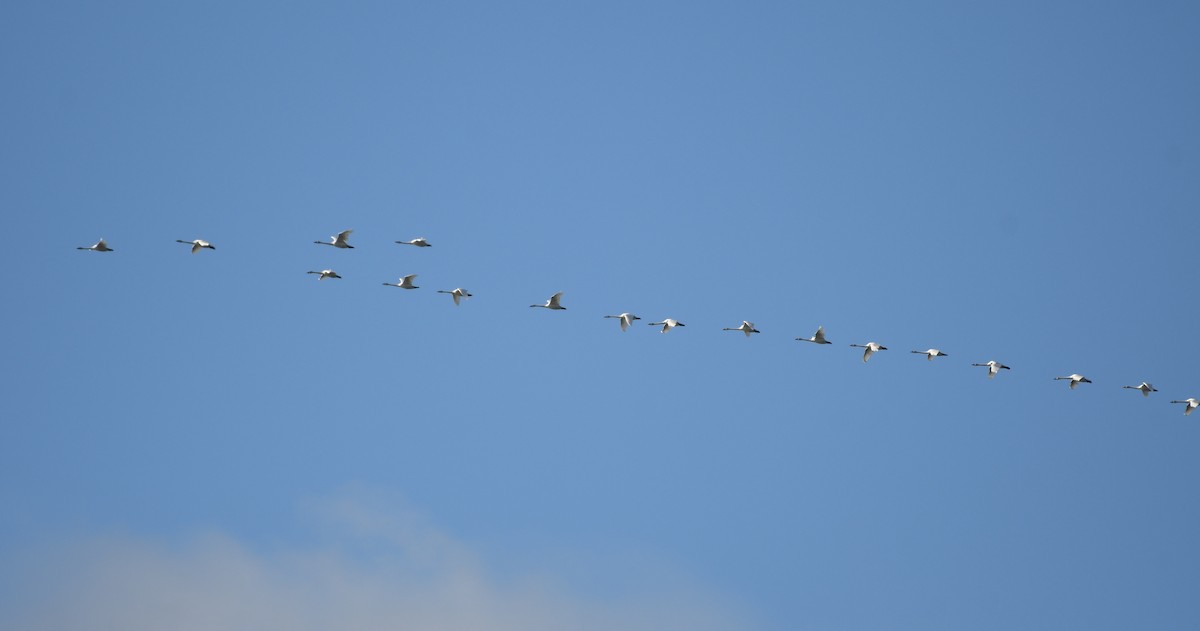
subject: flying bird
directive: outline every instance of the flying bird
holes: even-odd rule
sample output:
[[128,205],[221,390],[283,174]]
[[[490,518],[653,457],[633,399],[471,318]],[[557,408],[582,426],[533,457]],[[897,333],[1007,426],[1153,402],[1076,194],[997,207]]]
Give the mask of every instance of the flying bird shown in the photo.
[[923,354],[927,356],[927,360],[933,361],[933,358],[941,356],[942,357],[948,356],[947,354],[937,349],[931,348],[924,351],[919,351],[915,350],[910,352],[917,354]]
[[603,318],[618,318],[622,331],[626,331],[632,322],[642,318],[627,312],[616,315],[607,315]]
[[850,344],[851,347],[865,348],[862,360],[864,363],[868,361],[871,356],[876,352],[883,350],[888,350],[887,348],[875,342],[868,342],[866,345]]
[[989,367],[988,376],[989,380],[997,375],[1001,369],[1009,369],[1011,368],[994,360],[990,360],[985,363],[973,363],[972,366]]
[[1068,376],[1055,377],[1054,380],[1070,380],[1069,386],[1071,389],[1075,389],[1079,383],[1092,383],[1092,381],[1079,374],[1072,374]]
[[752,333],[757,333],[761,332],[755,328],[754,324],[748,321],[743,321],[739,327],[731,328],[726,327],[726,328],[721,329],[727,331],[740,331],[744,333],[748,339]]
[[77,247],[77,249],[82,250],[87,250],[101,252],[110,252],[114,250],[109,247],[106,242],[102,237],[97,243],[89,247]]
[[331,236],[331,242],[317,241],[313,242],[317,244],[329,245],[335,247],[345,249],[353,249],[354,246],[349,245],[347,241],[349,236],[353,231],[352,229],[348,229],[339,233],[338,235]]
[[208,242],[200,239],[188,241],[182,240],[176,240],[178,243],[192,244],[191,253],[194,254],[205,248],[215,250],[215,247]]
[[1182,403],[1186,404],[1184,412],[1185,415],[1189,415],[1198,407],[1200,407],[1200,399],[1194,398],[1189,398],[1184,400],[1175,400],[1170,403]]
[[456,306],[460,304],[460,299],[472,297],[472,294],[462,288],[457,288],[451,291],[443,290],[437,290],[437,293],[443,293],[450,294]]
[[799,337],[795,338],[798,341],[804,341],[819,344],[832,344],[826,339],[823,327],[820,325],[812,337],[808,338]]
[[413,279],[415,279],[418,274],[410,274],[400,278],[400,282],[397,284],[387,283],[383,283],[383,285],[396,287],[404,289],[415,289],[420,287],[413,284]]
[[308,271],[307,274],[314,274],[319,275],[318,280],[323,280],[327,278],[341,279],[342,277],[332,270],[328,269],[320,271]]
[[395,241],[395,243],[400,244],[404,244],[411,245],[424,248],[425,247],[431,247],[431,243],[428,243],[426,239],[422,237],[419,237],[409,241]]
[[1150,383],[1143,381],[1140,385],[1136,386],[1123,386],[1123,388],[1128,389],[1133,389],[1141,391],[1144,397],[1148,397],[1151,392],[1155,392],[1159,391],[1150,384]]
[[552,310],[567,310],[559,303],[564,292],[557,292],[547,300],[545,304],[534,304],[529,307],[535,307],[546,308]]
[[660,333],[666,333],[673,328],[677,326],[686,326],[685,324],[671,318],[667,318],[660,322],[647,323],[650,326],[662,326]]

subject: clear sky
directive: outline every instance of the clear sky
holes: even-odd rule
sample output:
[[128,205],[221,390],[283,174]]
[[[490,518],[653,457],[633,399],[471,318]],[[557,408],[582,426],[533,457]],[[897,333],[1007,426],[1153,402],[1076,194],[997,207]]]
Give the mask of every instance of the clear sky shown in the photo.
[[[1168,401],[1199,395],[1195,241],[1200,231],[1200,5],[1190,2],[675,2],[172,2],[15,2],[0,7],[0,206],[8,220],[0,431],[0,627],[28,629],[916,629],[1200,628],[1199,417]],[[312,244],[351,227],[353,251]],[[624,334],[606,315],[626,310],[644,318]],[[1013,367],[993,380],[971,363],[992,359]],[[688,325],[662,336],[646,324],[668,316]],[[566,312],[527,308],[562,290]],[[751,338],[721,330],[745,319],[763,331]],[[853,342],[889,346],[865,365]],[[1053,377],[1074,373],[1094,380],[1072,391]],[[823,324],[833,345],[798,343]],[[1145,380],[1160,388],[1150,398],[1120,387]],[[382,287],[414,272],[419,290]],[[908,352],[932,347],[950,354],[931,362]],[[77,251],[104,236],[115,253]],[[473,292],[459,308],[437,289]],[[176,238],[215,244],[194,256]],[[329,268],[344,278],[320,281],[304,272]],[[434,248],[394,245],[422,235]]]

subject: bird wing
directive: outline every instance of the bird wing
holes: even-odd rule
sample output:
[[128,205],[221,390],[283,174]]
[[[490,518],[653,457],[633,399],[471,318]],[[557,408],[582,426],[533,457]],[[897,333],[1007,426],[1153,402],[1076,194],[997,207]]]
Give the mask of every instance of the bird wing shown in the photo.
[[826,341],[823,326],[820,326],[815,333],[812,341],[819,343],[823,343]]
[[548,304],[555,306],[559,306],[561,298],[564,292],[557,292],[549,299]]
[[868,345],[865,349],[863,356],[863,363],[867,362],[870,357],[875,351]]
[[200,243],[199,241],[193,241],[192,243],[193,245],[191,249],[191,253],[197,253],[203,247]]

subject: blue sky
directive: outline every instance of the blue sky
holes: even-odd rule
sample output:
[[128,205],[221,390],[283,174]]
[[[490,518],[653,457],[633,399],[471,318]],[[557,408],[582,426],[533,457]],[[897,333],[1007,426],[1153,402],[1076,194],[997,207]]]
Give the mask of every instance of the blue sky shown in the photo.
[[[1199,622],[1195,488],[1200,427],[1169,400],[1200,395],[1190,344],[1196,336],[1193,239],[1200,229],[1199,9],[1190,3],[757,3],[137,3],[10,3],[0,19],[1,204],[13,221],[0,258],[8,272],[0,459],[0,624],[25,628],[171,628],[822,629],[1194,628]],[[351,227],[353,251],[311,244]],[[625,310],[645,318],[625,333],[603,316]],[[1013,367],[992,381],[970,363],[992,359]],[[644,324],[667,316],[688,324],[664,336]],[[1052,377],[1079,372],[1095,381],[1072,391]],[[751,339],[721,330],[745,319],[763,331]],[[476,294],[457,308],[437,290],[458,287]],[[218,247],[192,256],[177,240],[198,237]],[[566,312],[528,309],[561,290]],[[851,342],[889,346],[865,365]],[[1161,390],[1149,398],[1121,388],[1145,379]],[[931,363],[908,351],[932,346],[950,354]],[[834,345],[801,344],[821,324]],[[418,291],[382,287],[416,272]],[[328,267],[344,279],[319,281],[304,272]],[[79,252],[103,236],[115,253]],[[394,245],[420,235],[434,248]]]

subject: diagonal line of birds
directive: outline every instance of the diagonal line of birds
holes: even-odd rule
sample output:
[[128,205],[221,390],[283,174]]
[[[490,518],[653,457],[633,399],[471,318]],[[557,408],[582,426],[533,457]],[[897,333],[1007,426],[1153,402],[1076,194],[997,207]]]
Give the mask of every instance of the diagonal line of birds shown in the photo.
[[[343,249],[355,249],[348,241],[353,231],[348,229],[330,237],[328,241],[315,241],[312,243]],[[540,304],[530,304],[529,308],[542,308],[553,311],[563,311],[568,309],[561,303],[564,292],[558,291]],[[889,349],[873,340],[863,344],[852,343],[848,346],[864,349],[861,361],[867,363],[875,353]],[[1074,391],[1080,384],[1091,384],[1092,380],[1077,372],[1069,375],[1053,377],[1054,381],[1066,381],[1069,388]],[[988,367],[987,377],[992,380],[1003,370],[1012,370],[1009,366],[993,360],[982,363],[972,363],[971,367]],[[643,318],[628,312],[613,315],[606,315],[602,317],[617,319],[622,332],[627,331],[633,322]],[[678,327],[686,327],[684,323],[672,318],[666,318],[660,321],[647,323],[653,327],[661,327],[659,333],[665,334]],[[830,345],[823,326],[819,326],[811,337],[795,337],[796,341],[808,342],[820,345]],[[217,250],[210,242],[200,239],[187,240],[177,239],[176,242],[189,245],[192,255],[206,249]],[[450,295],[455,306],[460,306],[463,300],[473,295],[463,287],[450,290],[439,289],[435,292]],[[723,331],[741,332],[748,338],[760,332],[751,321],[743,321],[737,327],[723,327]],[[421,288],[413,283],[418,274],[409,274],[399,278],[397,283],[383,283],[383,285],[409,290]],[[1200,399],[1193,397],[1180,400],[1170,400],[1171,404],[1184,404],[1184,415],[1189,415],[1200,406]],[[333,269],[309,270],[306,274],[317,275],[319,281],[343,278]],[[1138,385],[1123,385],[1123,389],[1139,390],[1145,398],[1157,390],[1150,382],[1143,381]],[[106,253],[115,252],[102,237],[96,244],[75,249]],[[950,356],[940,349],[930,348],[925,350],[911,350],[913,354],[924,355],[927,360]],[[433,246],[423,236],[406,241],[394,241],[395,244],[427,248]]]

